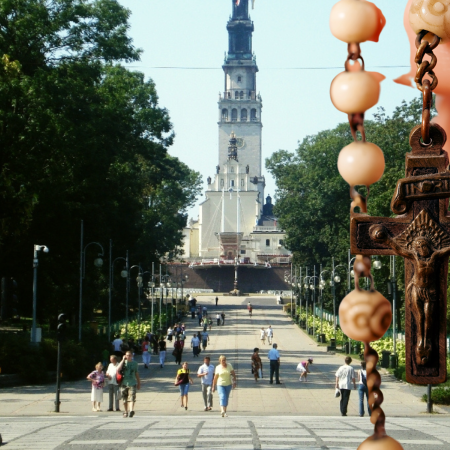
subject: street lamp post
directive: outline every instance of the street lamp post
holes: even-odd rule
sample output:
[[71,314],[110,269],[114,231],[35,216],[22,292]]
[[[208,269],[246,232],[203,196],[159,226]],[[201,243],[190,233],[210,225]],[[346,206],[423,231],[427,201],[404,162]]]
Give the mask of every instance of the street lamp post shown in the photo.
[[393,352],[396,356],[396,331],[397,327],[396,320],[396,297],[397,291],[396,278],[396,274],[395,255],[390,257],[390,268],[391,276],[390,285],[392,292],[393,304],[392,302],[393,316],[393,322],[392,320],[393,328]]
[[308,280],[308,266],[306,266],[306,274],[304,279],[305,283],[304,285],[305,291],[306,308],[305,325],[308,334],[308,319],[309,299],[309,288],[307,280]]
[[81,343],[82,337],[82,319],[83,287],[83,280],[85,277],[85,257],[87,248],[92,245],[96,245],[101,248],[101,253],[99,253],[97,258],[94,260],[94,264],[97,268],[102,267],[103,263],[104,250],[101,244],[97,242],[92,242],[84,246],[84,223],[81,219],[81,227],[80,250],[80,278],[79,301],[79,340]]
[[323,291],[326,285],[325,281],[323,278],[323,274],[324,274],[330,270],[322,270],[322,265],[320,265],[319,284],[319,293],[320,297],[321,311],[320,334],[324,333],[323,332]]
[[125,261],[125,266],[123,270],[121,272],[121,277],[127,279],[126,288],[126,334],[128,330],[128,251],[127,249],[126,256],[127,257],[118,257],[113,260],[112,259],[112,254],[110,251],[110,289],[110,293],[111,293],[114,286],[114,265],[116,261],[121,260]]
[[48,247],[44,245],[34,245],[33,270],[33,312],[32,323],[31,338],[31,342],[33,345],[37,344],[36,328],[37,326],[37,271],[39,263],[38,256],[38,251],[42,251],[47,254],[49,251]]
[[141,308],[140,304],[141,302],[140,297],[141,299],[141,288],[143,284],[143,273],[142,268],[139,263],[138,265],[134,265],[130,267],[129,271],[130,273],[133,268],[138,268],[138,275],[136,279],[138,292],[138,334],[140,335],[141,312]]

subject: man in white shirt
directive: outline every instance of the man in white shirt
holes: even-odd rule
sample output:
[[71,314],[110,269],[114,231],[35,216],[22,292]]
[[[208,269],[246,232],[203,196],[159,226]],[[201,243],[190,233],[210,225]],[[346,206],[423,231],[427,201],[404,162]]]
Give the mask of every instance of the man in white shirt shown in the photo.
[[114,348],[114,354],[121,360],[123,355],[121,347],[123,343],[122,338],[121,340],[119,334],[114,341],[113,340],[112,344]]
[[269,345],[272,344],[273,336],[273,328],[272,330],[271,326],[270,324],[266,331],[266,334],[268,339],[268,343]]
[[200,345],[200,341],[196,334],[194,334],[192,339],[191,340],[191,346],[193,349],[193,353],[194,357],[198,357],[199,353]]
[[106,372],[106,376],[108,380],[109,402],[109,406],[108,411],[113,411],[113,404],[115,407],[115,411],[120,411],[119,404],[119,386],[117,382],[117,368],[119,364],[116,356],[111,354],[110,359],[110,364],[109,364]]
[[275,372],[276,384],[282,384],[279,379],[280,356],[280,355],[277,349],[277,344],[273,343],[273,347],[268,353],[268,358],[270,361],[270,384],[273,384],[273,378]]
[[210,357],[206,356],[204,359],[204,363],[198,370],[198,375],[201,379],[202,393],[205,407],[203,411],[210,411],[213,405],[212,384],[214,376],[214,366],[210,364]]
[[341,416],[347,416],[347,409],[351,391],[351,383],[353,383],[354,390],[356,389],[355,376],[354,368],[350,366],[352,358],[348,356],[345,359],[345,365],[341,366],[337,371],[335,375],[336,377],[336,388],[339,388],[341,393],[340,406]]

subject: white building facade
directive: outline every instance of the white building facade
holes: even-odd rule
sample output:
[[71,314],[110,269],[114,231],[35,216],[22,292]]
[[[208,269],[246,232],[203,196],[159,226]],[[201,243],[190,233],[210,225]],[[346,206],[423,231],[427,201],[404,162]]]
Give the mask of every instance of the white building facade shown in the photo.
[[184,258],[191,262],[207,264],[220,264],[238,260],[245,264],[266,264],[272,262],[285,263],[289,262],[290,252],[284,248],[285,233],[277,226],[276,219],[273,215],[270,195],[264,203],[265,178],[262,174],[262,99],[256,88],[256,77],[258,69],[252,49],[252,36],[254,25],[249,16],[248,0],[241,0],[238,4],[232,0],[233,13],[227,25],[229,36],[229,49],[224,62],[224,91],[219,95],[218,110],[218,163],[216,167],[214,178],[208,177],[208,187],[205,193],[205,200],[200,204],[198,221],[191,220],[188,227],[184,231]]

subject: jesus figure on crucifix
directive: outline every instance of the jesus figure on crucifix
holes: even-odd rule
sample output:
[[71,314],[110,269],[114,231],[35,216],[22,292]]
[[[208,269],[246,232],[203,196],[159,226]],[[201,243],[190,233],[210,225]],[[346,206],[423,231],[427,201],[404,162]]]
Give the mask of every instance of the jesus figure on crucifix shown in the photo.
[[406,289],[406,298],[410,303],[411,310],[415,319],[417,330],[417,339],[415,351],[416,363],[421,366],[426,366],[429,361],[432,350],[431,334],[430,332],[433,325],[433,313],[436,304],[439,300],[438,292],[436,288],[438,268],[441,259],[450,255],[450,238],[434,221],[424,209],[409,227],[399,236],[395,238],[390,237],[384,225],[372,225],[368,231],[374,241],[388,245],[399,255],[411,261],[414,267],[414,274]]

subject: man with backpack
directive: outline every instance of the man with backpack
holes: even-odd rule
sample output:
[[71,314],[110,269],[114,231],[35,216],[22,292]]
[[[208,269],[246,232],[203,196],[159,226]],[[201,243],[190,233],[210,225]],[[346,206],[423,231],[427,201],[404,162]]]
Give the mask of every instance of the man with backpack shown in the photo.
[[341,398],[340,403],[340,411],[342,416],[347,416],[347,411],[351,390],[351,383],[353,383],[354,388],[356,391],[355,374],[354,368],[350,366],[352,359],[348,355],[345,359],[345,364],[338,369],[335,375],[336,379],[336,389],[339,389]]

